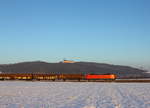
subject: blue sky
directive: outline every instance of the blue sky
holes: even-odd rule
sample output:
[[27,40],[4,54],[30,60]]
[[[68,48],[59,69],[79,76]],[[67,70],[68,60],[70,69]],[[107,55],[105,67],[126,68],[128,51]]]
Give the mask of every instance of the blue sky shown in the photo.
[[0,64],[7,63],[14,63],[24,61],[31,61],[40,60],[50,62],[58,62],[64,58],[79,61],[87,61],[109,63],[114,64],[129,65],[139,67],[150,68],[150,5],[150,0],[0,0]]

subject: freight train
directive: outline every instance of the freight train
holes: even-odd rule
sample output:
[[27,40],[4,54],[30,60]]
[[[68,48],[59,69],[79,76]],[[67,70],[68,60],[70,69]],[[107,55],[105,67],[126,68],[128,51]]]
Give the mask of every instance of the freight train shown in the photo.
[[112,81],[116,79],[117,77],[117,75],[115,74],[84,74],[86,75],[82,74],[0,74],[0,80],[44,80],[59,81],[73,80],[80,81],[82,80],[87,81],[92,81],[103,80]]

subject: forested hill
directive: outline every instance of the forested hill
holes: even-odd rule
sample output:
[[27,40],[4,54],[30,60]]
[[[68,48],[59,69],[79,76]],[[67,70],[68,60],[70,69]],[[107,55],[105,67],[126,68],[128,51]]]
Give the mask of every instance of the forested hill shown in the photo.
[[40,61],[36,61],[34,62],[25,62],[13,64],[10,64],[0,65],[0,71],[3,73],[45,73],[62,74],[80,74],[78,73],[87,74],[87,73],[94,74],[103,74],[112,73],[116,74],[121,78],[126,78],[133,77],[131,78],[142,77],[149,77],[150,75],[144,70],[142,70],[135,68],[127,66],[114,65],[99,63],[89,62],[85,62],[67,63],[49,63]]

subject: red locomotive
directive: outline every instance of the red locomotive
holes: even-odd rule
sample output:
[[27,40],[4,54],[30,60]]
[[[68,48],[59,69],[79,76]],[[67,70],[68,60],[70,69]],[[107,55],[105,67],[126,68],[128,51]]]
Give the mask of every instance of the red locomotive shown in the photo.
[[109,80],[115,80],[116,79],[116,75],[114,74],[106,74],[102,75],[94,74],[95,75],[91,74],[87,74],[86,77],[87,80],[104,80],[109,79],[107,80],[111,79]]

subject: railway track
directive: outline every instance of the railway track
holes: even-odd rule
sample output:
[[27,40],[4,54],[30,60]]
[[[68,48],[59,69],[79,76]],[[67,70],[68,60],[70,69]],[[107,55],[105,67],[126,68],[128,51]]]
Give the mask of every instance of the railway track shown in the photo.
[[0,80],[1,81],[21,81],[34,82],[39,82],[37,81],[42,82],[100,82],[113,83],[150,83],[150,79],[146,80],[148,79],[135,79],[137,80],[133,79],[135,80],[131,79],[122,79],[116,80],[118,79],[114,80],[90,80],[92,81],[84,80],[79,80],[81,81],[75,80],[64,80],[66,81],[60,80],[54,80],[56,81],[48,80]]
[[150,83],[150,79],[117,79],[113,82],[120,83],[135,83],[133,82],[138,83]]

